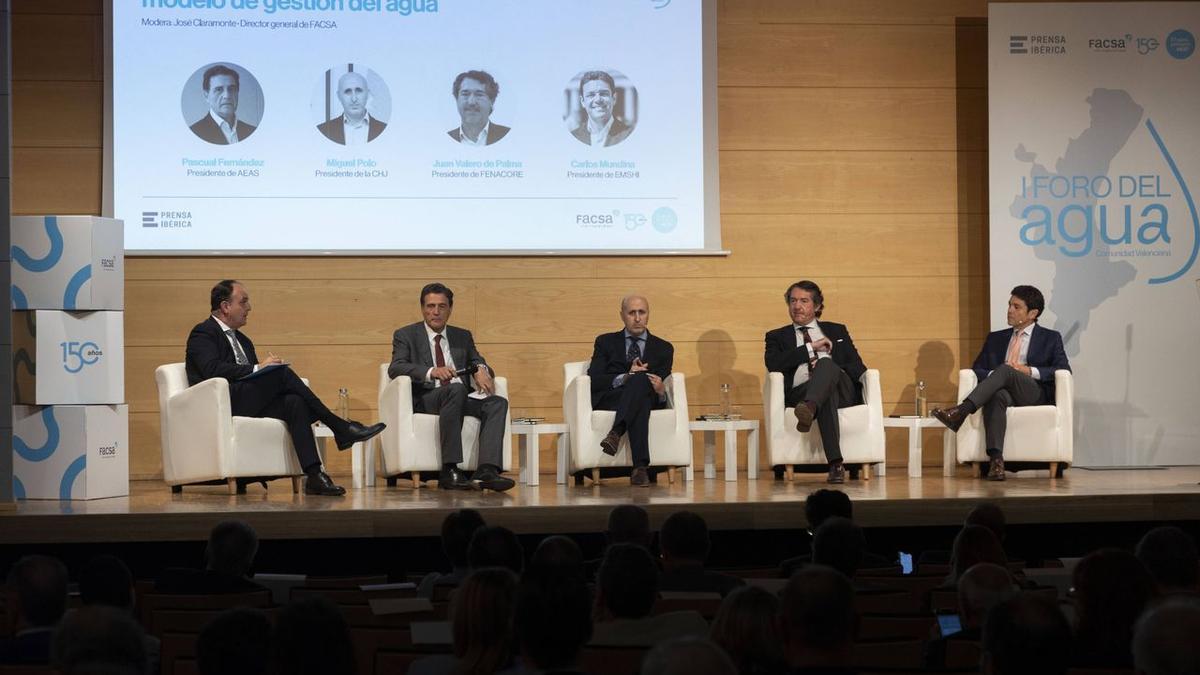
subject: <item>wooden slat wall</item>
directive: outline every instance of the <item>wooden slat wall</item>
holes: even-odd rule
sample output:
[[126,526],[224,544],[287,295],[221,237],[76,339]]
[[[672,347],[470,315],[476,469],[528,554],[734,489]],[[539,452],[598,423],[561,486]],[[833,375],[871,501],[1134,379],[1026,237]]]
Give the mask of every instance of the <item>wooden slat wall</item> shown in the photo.
[[[208,288],[219,277],[245,280],[255,307],[248,330],[259,346],[287,356],[328,401],[342,385],[350,390],[355,416],[374,420],[378,364],[389,358],[391,329],[418,319],[417,292],[436,276],[457,291],[454,322],[474,331],[482,351],[509,381],[513,410],[561,420],[561,363],[586,358],[595,333],[618,329],[617,299],[633,289],[651,298],[653,330],[677,345],[677,369],[687,374],[692,413],[716,411],[720,383],[729,382],[744,415],[761,416],[762,333],[787,321],[781,292],[797,277],[814,277],[826,289],[828,318],[848,323],[869,366],[881,369],[887,412],[909,413],[914,379],[926,379],[934,403],[953,399],[958,365],[971,358],[987,328],[986,115],[986,3],[982,0],[725,0],[720,3],[718,58],[722,221],[727,258],[468,258],[443,260],[435,272],[427,260],[411,258],[289,259],[136,258],[127,260],[126,381],[131,413],[132,474],[140,479],[161,474],[154,366],[181,359],[187,330],[205,315]],[[98,213],[100,208],[103,68],[101,2],[97,0],[13,0],[14,213]],[[906,461],[906,438],[889,432],[889,460],[898,467]],[[940,445],[931,431],[926,462],[940,462]],[[349,458],[331,457],[332,472],[347,473]],[[555,466],[547,443],[541,461],[545,472]]]

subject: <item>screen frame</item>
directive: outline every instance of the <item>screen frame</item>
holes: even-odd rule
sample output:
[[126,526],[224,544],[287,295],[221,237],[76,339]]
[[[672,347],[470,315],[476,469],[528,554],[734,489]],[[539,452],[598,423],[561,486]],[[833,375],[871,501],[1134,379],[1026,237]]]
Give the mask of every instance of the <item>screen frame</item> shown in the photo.
[[[455,249],[343,249],[336,250],[298,249],[277,250],[251,249],[178,250],[174,249],[126,249],[124,255],[134,257],[208,257],[231,256],[262,257],[412,257],[435,256],[458,257],[610,257],[620,256],[663,257],[729,256],[732,251],[722,248],[720,203],[717,62],[717,0],[701,0],[701,49],[703,128],[702,203],[704,247],[697,249]],[[104,55],[102,181],[102,216],[114,219],[113,78],[113,0],[103,0]]]

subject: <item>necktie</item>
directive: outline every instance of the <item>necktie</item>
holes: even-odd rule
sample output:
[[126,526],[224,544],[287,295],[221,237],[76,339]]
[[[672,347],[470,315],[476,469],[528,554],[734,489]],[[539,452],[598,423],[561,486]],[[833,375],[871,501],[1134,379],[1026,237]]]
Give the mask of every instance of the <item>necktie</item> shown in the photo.
[[627,354],[627,359],[630,364],[641,357],[641,352],[639,346],[639,338],[631,338],[629,348]]
[[1006,359],[1006,363],[1014,364],[1018,362],[1022,340],[1024,335],[1023,331],[1015,331],[1011,340]]
[[443,336],[439,334],[434,336],[434,347],[435,365],[440,368],[446,365],[441,343]]
[[225,331],[225,333],[231,341],[235,357],[236,364],[241,365],[249,365],[249,361],[237,338],[234,330],[230,329]]
[[[809,333],[810,327],[808,326],[800,326],[798,329],[802,332],[803,342],[806,347],[812,345],[812,340]],[[816,362],[815,352],[813,352],[814,357],[809,359],[806,364],[809,372],[811,373]]]

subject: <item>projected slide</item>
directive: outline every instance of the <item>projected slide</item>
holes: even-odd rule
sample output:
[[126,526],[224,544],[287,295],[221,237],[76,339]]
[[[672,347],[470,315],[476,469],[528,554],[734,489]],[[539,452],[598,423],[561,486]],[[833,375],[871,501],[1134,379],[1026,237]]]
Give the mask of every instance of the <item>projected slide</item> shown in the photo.
[[[703,20],[700,0],[116,0],[112,7],[111,207],[126,224],[125,243],[130,253],[366,253],[396,251],[521,252],[691,251],[719,247],[719,236],[706,235],[705,213],[715,213],[715,166],[706,162]],[[709,138],[712,161],[716,138]]]

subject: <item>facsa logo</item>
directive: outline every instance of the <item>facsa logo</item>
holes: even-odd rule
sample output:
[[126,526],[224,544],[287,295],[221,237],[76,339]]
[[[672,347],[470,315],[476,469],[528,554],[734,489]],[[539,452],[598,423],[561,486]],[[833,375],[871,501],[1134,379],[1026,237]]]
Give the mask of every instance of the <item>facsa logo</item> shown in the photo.
[[105,446],[99,446],[98,451],[98,455],[101,457],[115,457],[117,454],[117,450],[120,444],[115,442],[111,445]]
[[1122,37],[1104,38],[1089,38],[1088,43],[1089,49],[1094,52],[1125,52],[1132,41],[1132,37],[1129,33]]

